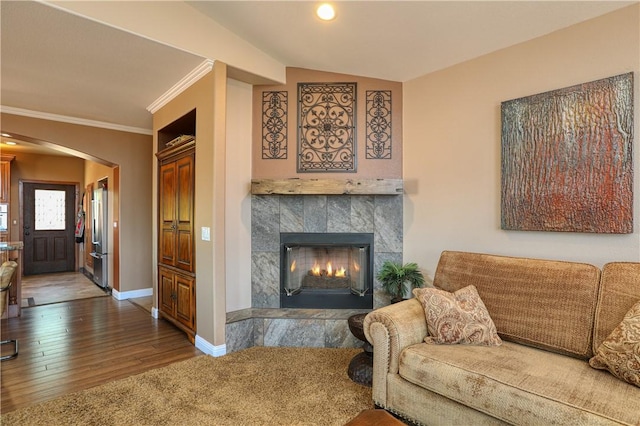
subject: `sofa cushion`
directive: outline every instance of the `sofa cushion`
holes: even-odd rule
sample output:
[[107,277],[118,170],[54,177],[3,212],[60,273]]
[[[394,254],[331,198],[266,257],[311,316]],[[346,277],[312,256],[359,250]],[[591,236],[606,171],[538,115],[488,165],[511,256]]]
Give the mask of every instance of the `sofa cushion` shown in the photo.
[[594,354],[602,343],[620,323],[625,315],[640,298],[640,263],[630,262],[614,262],[604,265],[602,271],[602,276],[599,296],[595,316],[593,344]]
[[426,343],[441,344],[468,344],[493,346],[501,344],[501,340],[497,334],[496,328],[474,286],[468,286],[452,293],[434,288],[418,288],[413,290],[414,295],[421,303],[425,312],[425,316],[429,335],[424,339]]
[[403,350],[400,358],[399,373],[405,380],[511,424],[610,424],[618,422],[625,424],[636,424],[640,418],[640,405],[627,403],[631,401],[640,401],[640,389],[616,378],[607,372],[594,369],[585,361],[551,352],[510,342],[503,342],[502,346],[491,347],[463,345],[438,345],[416,344]]
[[592,367],[599,369],[608,369],[614,376],[640,387],[640,302],[638,300],[625,316],[623,320],[603,342],[595,352],[595,356],[588,361]]
[[592,355],[592,331],[599,284],[600,270],[591,264],[501,256],[463,252],[445,251],[441,255],[432,284],[438,288],[451,292],[470,285],[474,285],[487,308],[502,340],[513,341],[588,360]]

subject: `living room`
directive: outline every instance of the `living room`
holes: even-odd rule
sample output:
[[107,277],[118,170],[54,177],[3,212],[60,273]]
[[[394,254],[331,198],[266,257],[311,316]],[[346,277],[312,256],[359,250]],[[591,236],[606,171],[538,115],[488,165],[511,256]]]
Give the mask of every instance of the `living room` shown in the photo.
[[[505,231],[500,228],[500,104],[504,101],[640,70],[639,35],[640,7],[636,1],[610,13],[507,47],[402,82],[402,178],[404,183],[402,249],[404,261],[417,261],[428,276],[433,276],[441,251],[451,249],[587,262],[600,265],[613,260],[637,261],[640,255],[640,240],[636,226],[631,234],[603,234]],[[207,183],[198,193],[212,193],[215,205],[202,206],[197,228],[210,226],[218,237],[233,235],[233,240],[196,241],[199,269],[198,306],[198,333],[208,353],[224,353],[226,313],[252,307],[251,267],[250,182],[253,177],[251,135],[252,116],[255,110],[252,84],[239,78],[238,69],[250,69],[267,80],[282,82],[287,69],[263,58],[262,71],[249,67],[247,58],[238,59],[235,64],[230,56],[224,60],[231,70],[218,61],[214,67],[218,86],[215,93],[217,134],[226,149],[225,161],[208,151],[200,161],[225,174],[213,176],[211,169],[202,177]],[[135,266],[122,264],[121,292],[152,288],[155,281],[155,222],[148,226],[152,211],[156,180],[148,178],[153,159],[152,137],[52,122],[8,113],[2,109],[2,130],[94,154],[120,164],[122,171],[122,258],[135,259]],[[109,16],[108,10],[93,10],[89,4],[64,5],[74,11],[158,40],[204,54],[212,50],[180,35],[157,34],[145,27],[145,19],[124,23],[121,16]],[[141,149],[132,157],[129,144],[134,139]],[[291,168],[289,177],[306,178]],[[635,108],[635,130],[638,135],[638,112]],[[127,16],[143,16],[138,8]],[[638,200],[634,200],[634,211],[638,211]],[[640,98],[635,86],[634,99]]]

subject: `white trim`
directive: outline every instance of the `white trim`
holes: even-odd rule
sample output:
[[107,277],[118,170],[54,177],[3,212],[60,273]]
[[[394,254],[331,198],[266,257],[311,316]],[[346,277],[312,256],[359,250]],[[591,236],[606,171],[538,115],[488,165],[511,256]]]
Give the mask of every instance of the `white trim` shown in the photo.
[[197,335],[195,337],[195,344],[196,348],[200,350],[206,354],[216,357],[222,356],[226,354],[226,345],[215,346],[204,339]]
[[133,298],[145,297],[153,295],[153,288],[145,288],[147,289],[142,289],[123,292],[120,292],[114,289],[112,291],[112,295],[115,299],[120,300],[125,300]]
[[151,310],[151,316],[156,319],[158,319],[160,317],[158,308],[152,307]]
[[153,114],[201,78],[212,70],[214,64],[213,60],[205,59],[199,66],[194,69],[166,92],[148,106],[146,109]]
[[111,123],[74,117],[55,114],[0,105],[0,112],[34,118],[68,123],[73,124],[102,128],[119,131],[148,135],[152,135],[153,133],[151,129],[127,126]]

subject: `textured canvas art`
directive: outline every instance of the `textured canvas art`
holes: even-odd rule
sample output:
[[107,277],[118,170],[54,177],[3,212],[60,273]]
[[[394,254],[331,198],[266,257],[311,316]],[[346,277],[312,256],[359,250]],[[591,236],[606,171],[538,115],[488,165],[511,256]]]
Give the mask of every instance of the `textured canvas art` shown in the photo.
[[298,90],[298,172],[356,172],[356,83],[298,83]]
[[628,73],[604,79],[509,101],[502,103],[502,171],[501,227],[507,230],[587,232],[596,233],[633,233],[633,171],[632,156],[633,134],[633,73]]

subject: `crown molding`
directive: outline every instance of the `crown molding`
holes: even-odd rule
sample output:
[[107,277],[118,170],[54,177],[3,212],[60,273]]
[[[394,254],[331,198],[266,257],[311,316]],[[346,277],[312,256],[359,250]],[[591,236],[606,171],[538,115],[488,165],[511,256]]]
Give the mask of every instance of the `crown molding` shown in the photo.
[[166,92],[153,102],[146,109],[153,114],[168,103],[193,84],[213,69],[214,61],[207,59],[194,69]]
[[18,108],[0,105],[0,112],[10,114],[61,122],[86,126],[95,127],[138,134],[151,135],[153,134],[151,129],[120,125],[111,123],[74,117],[55,114]]

